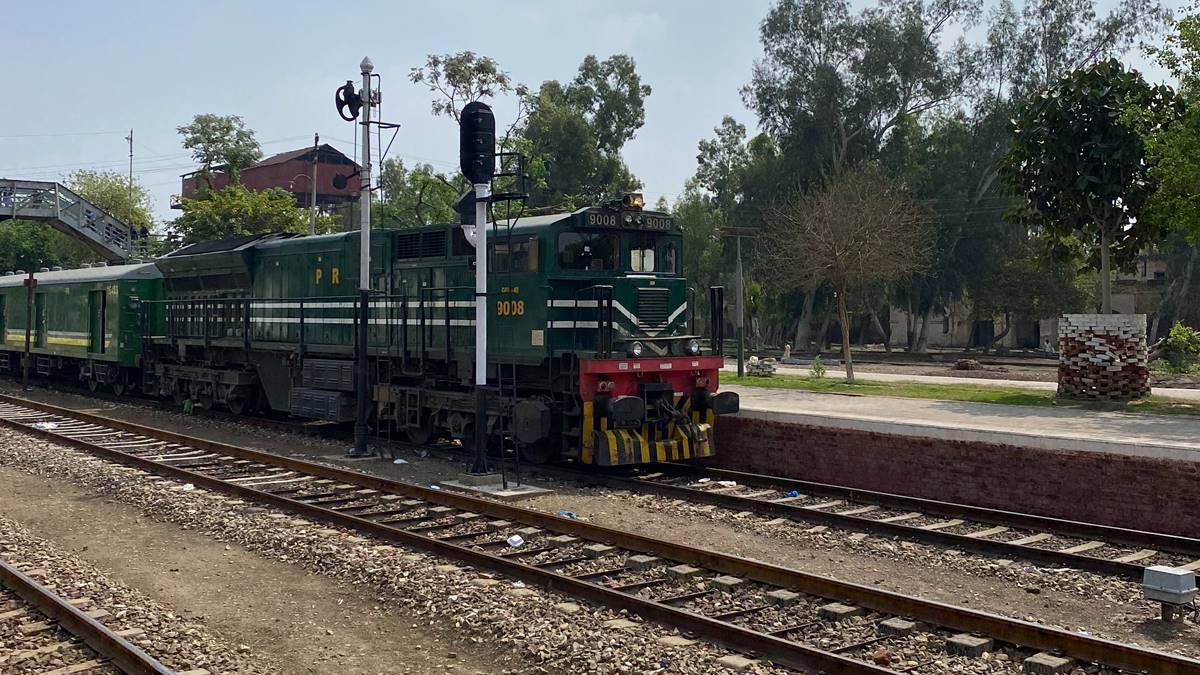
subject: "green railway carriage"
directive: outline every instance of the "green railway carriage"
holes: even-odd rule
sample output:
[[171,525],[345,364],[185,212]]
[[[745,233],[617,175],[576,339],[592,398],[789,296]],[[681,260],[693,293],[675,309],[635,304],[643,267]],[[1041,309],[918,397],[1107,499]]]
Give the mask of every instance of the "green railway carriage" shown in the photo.
[[[30,298],[26,274],[5,274],[0,280],[0,370],[18,372],[26,344],[26,329],[28,325],[32,366],[40,374],[49,375],[61,372],[77,376],[92,388],[106,384],[121,392],[140,381],[138,371],[142,362],[142,337],[148,327],[144,324],[143,303],[161,298],[161,273],[152,262],[59,271],[42,271],[32,275],[36,282]],[[30,305],[33,321],[29,324]]]

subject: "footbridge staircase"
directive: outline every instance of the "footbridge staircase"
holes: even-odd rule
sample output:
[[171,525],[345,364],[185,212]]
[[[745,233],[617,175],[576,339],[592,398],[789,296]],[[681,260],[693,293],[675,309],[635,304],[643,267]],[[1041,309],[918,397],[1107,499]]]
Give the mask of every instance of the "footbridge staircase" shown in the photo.
[[18,219],[42,222],[84,243],[109,262],[121,262],[143,255],[148,234],[106,212],[67,187],[55,182],[0,179],[0,221]]

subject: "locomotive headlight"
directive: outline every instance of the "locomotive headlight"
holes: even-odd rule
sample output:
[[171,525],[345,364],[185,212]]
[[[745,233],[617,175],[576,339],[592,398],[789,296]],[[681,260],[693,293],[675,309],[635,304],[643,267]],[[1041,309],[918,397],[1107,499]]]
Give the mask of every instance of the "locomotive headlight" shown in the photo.
[[686,347],[688,354],[693,355],[700,355],[700,344],[697,339],[693,338],[686,343]]
[[635,341],[629,344],[628,352],[631,357],[637,358],[641,356],[643,352],[644,348],[643,344],[639,341]]

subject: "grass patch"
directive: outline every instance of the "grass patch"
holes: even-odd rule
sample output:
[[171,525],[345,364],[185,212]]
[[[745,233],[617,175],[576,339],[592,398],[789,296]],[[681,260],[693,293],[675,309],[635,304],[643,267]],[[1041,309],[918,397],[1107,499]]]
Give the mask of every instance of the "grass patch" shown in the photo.
[[1111,410],[1145,414],[1200,415],[1200,406],[1155,396],[1125,404],[1093,403],[1059,400],[1053,391],[990,386],[976,383],[952,384],[935,384],[912,382],[894,382],[860,381],[851,385],[841,379],[777,374],[771,377],[756,377],[730,378],[730,382],[741,385],[767,388],[800,390],[820,393],[883,396],[906,398],[1045,407],[1053,407],[1095,410]]

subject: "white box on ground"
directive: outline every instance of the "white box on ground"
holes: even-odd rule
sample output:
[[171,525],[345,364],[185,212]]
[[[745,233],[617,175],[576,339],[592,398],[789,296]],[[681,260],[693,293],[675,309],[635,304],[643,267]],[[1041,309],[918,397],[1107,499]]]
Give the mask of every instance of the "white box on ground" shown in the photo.
[[1158,565],[1144,568],[1142,589],[1147,599],[1175,605],[1183,605],[1191,603],[1197,592],[1195,575],[1193,571]]

